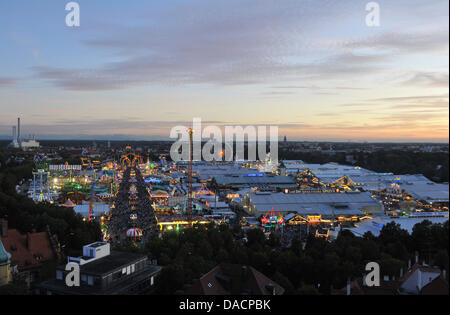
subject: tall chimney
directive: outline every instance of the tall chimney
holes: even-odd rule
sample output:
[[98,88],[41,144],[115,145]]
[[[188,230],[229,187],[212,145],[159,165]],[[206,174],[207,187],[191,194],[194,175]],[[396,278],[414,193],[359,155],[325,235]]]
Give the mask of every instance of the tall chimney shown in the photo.
[[15,137],[17,137],[16,132],[16,126],[12,126],[12,138],[14,142],[17,138]]
[[20,135],[21,137],[20,132],[21,132],[20,127],[20,118],[18,118],[18,125],[17,130],[18,128],[17,133],[17,140],[20,144]]

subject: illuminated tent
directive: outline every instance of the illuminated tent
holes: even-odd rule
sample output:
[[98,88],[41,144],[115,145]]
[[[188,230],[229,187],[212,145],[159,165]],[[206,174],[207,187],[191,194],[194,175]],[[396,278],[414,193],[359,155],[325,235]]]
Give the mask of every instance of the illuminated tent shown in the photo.
[[134,228],[127,230],[126,234],[128,238],[134,238],[135,241],[143,236],[143,233],[141,229],[137,228]]

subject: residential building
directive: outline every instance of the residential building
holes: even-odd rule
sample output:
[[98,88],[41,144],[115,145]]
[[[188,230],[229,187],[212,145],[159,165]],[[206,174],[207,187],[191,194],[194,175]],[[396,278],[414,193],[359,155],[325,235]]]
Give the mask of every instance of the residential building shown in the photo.
[[380,285],[369,287],[365,282],[363,277],[348,282],[346,287],[336,290],[332,290],[332,295],[449,295],[449,289],[445,270],[443,271],[436,267],[432,267],[424,264],[422,265],[416,263],[403,275],[402,270],[398,278],[391,276],[384,276],[380,281]]
[[33,293],[43,295],[113,295],[127,293],[139,294],[147,292],[153,288],[155,284],[155,279],[162,268],[155,263],[151,263],[146,255],[134,253],[115,251],[110,251],[110,244],[106,242],[97,242],[83,247],[83,255],[79,257],[68,257],[68,263],[75,263],[79,265],[80,273],[80,285],[71,287],[67,286],[65,281],[70,271],[66,271],[66,265],[56,267],[56,278],[40,283],[36,287]]
[[194,281],[193,285],[186,289],[184,293],[188,295],[282,295],[286,290],[278,284],[261,273],[251,266],[233,264],[221,263],[199,279]]
[[11,268],[14,273],[19,273],[21,278],[29,283],[33,282],[37,275],[41,266],[45,263],[51,261],[58,261],[61,257],[61,252],[56,237],[50,234],[49,229],[45,232],[29,233],[23,234],[16,229],[8,229],[8,222],[4,219],[0,219],[0,223],[1,231],[0,238],[5,248],[11,255]]

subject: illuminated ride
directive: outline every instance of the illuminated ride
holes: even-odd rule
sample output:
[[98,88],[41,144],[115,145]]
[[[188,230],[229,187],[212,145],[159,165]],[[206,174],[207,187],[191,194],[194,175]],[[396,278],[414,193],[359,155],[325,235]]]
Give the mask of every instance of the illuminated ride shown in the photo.
[[123,155],[121,159],[121,163],[122,167],[134,167],[143,164],[143,160],[142,157],[133,153],[130,153]]
[[206,184],[202,184],[202,187],[197,191],[192,194],[195,196],[214,196],[215,194],[215,193],[210,191],[206,186]]
[[204,225],[212,223],[211,221],[204,218],[200,216],[164,216],[157,218],[157,225],[161,231],[169,231],[173,230],[178,231],[182,228],[188,228],[193,226],[196,224]]
[[269,210],[261,221],[263,227],[268,229],[275,228],[283,227],[285,226],[285,222],[283,218],[283,217],[278,210],[276,211],[272,208],[273,209]]
[[129,239],[134,239],[134,241],[140,241],[142,239],[143,235],[143,231],[141,229],[137,228],[132,228],[127,230],[126,235]]
[[138,193],[137,192],[137,189],[136,184],[135,186],[134,184],[130,186],[129,193],[134,194]]
[[147,161],[144,167],[144,169],[148,171],[157,168],[158,165],[156,163],[152,162],[151,163],[149,157],[147,157]]
[[158,183],[158,184],[162,183],[162,179],[158,177],[153,176],[149,176],[144,179],[145,183]]

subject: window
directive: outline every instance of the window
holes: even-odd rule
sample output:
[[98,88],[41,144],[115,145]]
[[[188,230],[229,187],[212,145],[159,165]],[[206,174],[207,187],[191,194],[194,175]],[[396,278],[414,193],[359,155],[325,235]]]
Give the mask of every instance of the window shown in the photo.
[[89,286],[93,286],[94,284],[94,280],[93,276],[88,276],[88,284]]
[[56,279],[59,280],[63,280],[63,272],[59,270],[57,270],[56,273]]
[[134,273],[135,271],[135,264],[132,264],[131,267],[131,273]]
[[116,280],[121,278],[122,276],[122,272],[120,271],[116,272],[113,274],[113,280]]
[[113,274],[111,274],[107,275],[104,279],[106,281],[106,285],[109,285],[113,280]]

